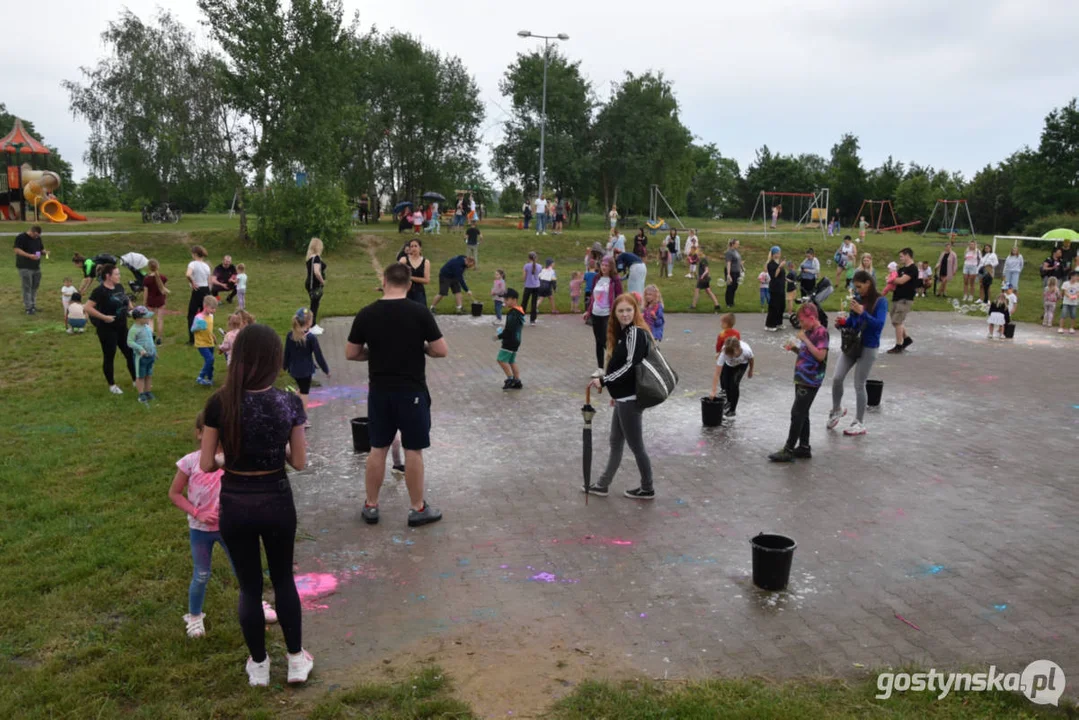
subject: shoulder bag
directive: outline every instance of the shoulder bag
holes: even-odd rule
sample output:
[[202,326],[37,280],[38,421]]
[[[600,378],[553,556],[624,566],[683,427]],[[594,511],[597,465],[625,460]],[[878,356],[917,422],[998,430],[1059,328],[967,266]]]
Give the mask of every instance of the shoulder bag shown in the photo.
[[634,368],[636,385],[636,402],[639,408],[644,409],[651,408],[664,402],[673,392],[678,381],[678,377],[676,373],[670,366],[660,352],[656,344],[646,332],[645,337],[649,345],[648,352],[642,362]]

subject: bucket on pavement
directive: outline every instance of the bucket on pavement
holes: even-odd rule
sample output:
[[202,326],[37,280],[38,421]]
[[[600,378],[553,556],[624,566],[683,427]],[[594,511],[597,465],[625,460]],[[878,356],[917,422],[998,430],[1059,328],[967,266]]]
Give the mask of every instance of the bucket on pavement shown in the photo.
[[1014,338],[1016,326],[1015,323],[1006,323],[1004,326],[1004,334],[1005,338],[1010,339]]
[[368,453],[371,449],[368,428],[368,417],[353,418],[350,422],[351,426],[354,451],[357,453]]
[[788,585],[793,555],[797,543],[792,539],[782,535],[761,533],[751,539],[752,555],[752,578],[755,585],[763,590],[774,591],[782,591]]
[[722,423],[724,410],[726,403],[726,398],[724,394],[720,393],[713,399],[706,396],[701,398],[701,404],[702,424],[706,427],[719,427]]
[[879,380],[869,379],[866,381],[867,401],[868,406],[876,407],[880,405],[883,391],[883,381]]
[[482,317],[483,303],[481,302],[473,302],[471,306],[471,313],[473,317]]

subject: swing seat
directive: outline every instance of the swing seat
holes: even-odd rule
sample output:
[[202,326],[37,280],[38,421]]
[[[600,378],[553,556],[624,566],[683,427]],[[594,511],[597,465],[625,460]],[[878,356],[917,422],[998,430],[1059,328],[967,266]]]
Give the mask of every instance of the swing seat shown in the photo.
[[647,227],[653,231],[662,230],[668,229],[666,222],[663,218],[659,218],[654,221],[650,220],[646,222]]

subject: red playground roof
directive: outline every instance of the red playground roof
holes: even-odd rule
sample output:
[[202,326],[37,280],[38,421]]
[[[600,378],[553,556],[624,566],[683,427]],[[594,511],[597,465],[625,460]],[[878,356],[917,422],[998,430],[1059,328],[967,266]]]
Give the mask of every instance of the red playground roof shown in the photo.
[[[50,150],[28,133],[23,126],[21,120],[16,119],[14,129],[0,140],[0,150],[9,153],[44,155],[50,154]],[[21,147],[16,148],[16,144],[21,143]]]

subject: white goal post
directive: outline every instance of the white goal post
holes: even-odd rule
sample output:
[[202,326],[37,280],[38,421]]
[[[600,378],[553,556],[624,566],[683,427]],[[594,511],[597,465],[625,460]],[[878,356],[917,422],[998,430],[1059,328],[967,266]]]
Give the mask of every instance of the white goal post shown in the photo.
[[[1048,251],[1052,253],[1052,248],[1063,241],[1057,238],[1048,238],[1021,236],[1004,236],[994,235],[992,249],[1003,262],[1004,256],[997,252],[997,247],[998,241],[1005,241],[1008,243],[1007,247],[1004,251],[1005,256],[1010,250],[1010,248],[1018,245],[1023,242],[1029,242],[1046,244],[1049,246]],[[1039,259],[1039,266],[1041,262]]]

